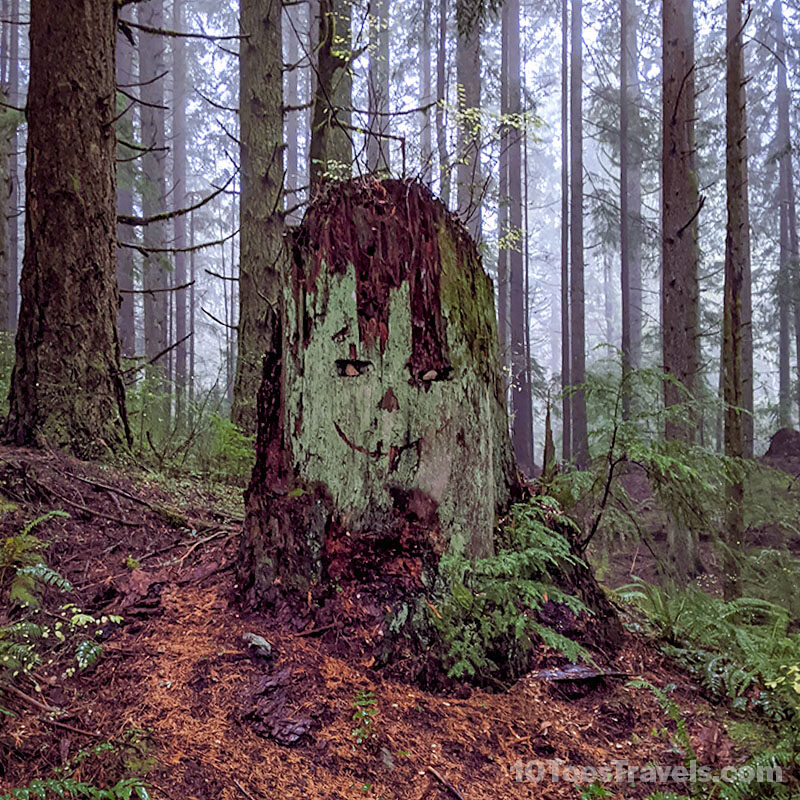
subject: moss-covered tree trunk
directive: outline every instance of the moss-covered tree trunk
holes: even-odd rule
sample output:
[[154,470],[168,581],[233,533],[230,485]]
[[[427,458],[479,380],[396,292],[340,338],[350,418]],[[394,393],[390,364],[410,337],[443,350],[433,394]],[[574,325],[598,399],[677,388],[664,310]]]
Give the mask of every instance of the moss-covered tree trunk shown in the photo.
[[42,438],[52,445],[65,446],[82,455],[104,452],[124,440],[124,396],[119,370],[120,351],[117,330],[118,293],[115,276],[115,89],[114,58],[116,5],[105,0],[42,0],[31,4],[30,39],[31,76],[27,110],[26,241],[21,286],[22,300],[5,436],[20,444],[35,443]]
[[241,187],[240,211],[241,239],[239,302],[238,353],[231,419],[249,435],[256,430],[256,399],[261,379],[261,359],[271,346],[277,321],[280,287],[280,274],[283,270],[283,119],[281,5],[267,0],[242,0],[240,29],[247,38],[242,40],[240,57]]
[[421,183],[354,181],[330,186],[310,209],[291,240],[291,264],[284,284],[282,326],[266,359],[260,395],[257,462],[247,494],[247,517],[240,566],[249,601],[260,605],[277,603],[288,596],[320,604],[380,630],[387,613],[434,588],[441,556],[448,553],[474,557],[492,555],[496,521],[509,505],[518,485],[504,403],[491,282],[482,269],[478,252],[465,231]]

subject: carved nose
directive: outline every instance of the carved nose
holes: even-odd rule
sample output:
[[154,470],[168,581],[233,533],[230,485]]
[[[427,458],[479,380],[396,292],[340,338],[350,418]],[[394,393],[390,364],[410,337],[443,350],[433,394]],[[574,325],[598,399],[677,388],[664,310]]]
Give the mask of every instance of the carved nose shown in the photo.
[[395,411],[399,409],[399,403],[391,388],[390,387],[378,405],[378,408],[384,410],[391,412]]

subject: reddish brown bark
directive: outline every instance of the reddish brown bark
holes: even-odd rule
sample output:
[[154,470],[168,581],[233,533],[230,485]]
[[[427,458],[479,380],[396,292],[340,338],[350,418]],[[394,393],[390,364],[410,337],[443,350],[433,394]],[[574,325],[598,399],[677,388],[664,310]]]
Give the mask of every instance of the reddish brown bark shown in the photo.
[[125,436],[124,394],[119,369],[120,352],[117,331],[118,294],[115,277],[115,90],[114,59],[116,6],[103,0],[43,0],[32,4],[30,32],[31,52],[31,78],[28,101],[26,241],[21,288],[22,301],[5,435],[18,444],[41,443],[66,447],[81,455],[92,455],[123,444]]

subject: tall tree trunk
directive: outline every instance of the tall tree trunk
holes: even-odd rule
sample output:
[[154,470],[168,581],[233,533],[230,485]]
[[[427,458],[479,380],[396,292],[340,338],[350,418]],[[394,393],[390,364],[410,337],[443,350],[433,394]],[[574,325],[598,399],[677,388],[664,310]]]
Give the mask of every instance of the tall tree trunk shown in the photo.
[[[523,271],[524,275],[523,308],[525,356],[525,365],[529,412],[531,416],[531,457],[535,470],[535,450],[534,405],[532,375],[533,354],[531,342],[531,328],[530,323],[533,294],[531,290],[530,259],[529,195],[529,160],[527,120],[520,131],[523,144],[522,170],[523,192],[522,206],[523,214],[523,233],[521,240],[524,256]],[[521,83],[522,96],[525,97],[524,73],[521,73]],[[523,51],[522,56],[522,63],[527,62]],[[520,102],[520,112],[523,106]]]
[[[228,377],[227,384],[229,405],[233,408],[234,395],[238,360],[237,354],[238,346],[238,335],[239,327],[237,315],[237,303],[241,301],[237,291],[238,281],[229,282],[230,293],[229,314],[227,319],[228,325],[226,329],[228,336],[227,341],[228,345],[227,354]],[[236,249],[236,242],[235,237],[230,239],[230,252],[231,276],[233,277],[237,262]],[[236,206],[231,207],[231,223],[228,230],[237,230],[236,219]],[[239,260],[241,273],[241,258]]]
[[[16,331],[19,300],[19,219],[20,207],[19,156],[18,158],[19,143],[18,128],[15,127],[9,146],[9,172],[10,194],[8,202],[9,230],[8,307],[9,330]],[[19,71],[19,0],[11,0],[11,24],[9,28],[9,47],[8,98],[9,104],[15,107],[21,107],[21,99]]]
[[571,369],[569,267],[570,263],[569,246],[570,235],[569,202],[569,56],[568,52],[569,30],[568,0],[562,0],[561,130],[561,286],[560,302],[561,318],[561,377],[563,426],[562,437],[562,460],[569,463],[572,459],[572,400],[569,392]]
[[608,344],[612,344],[616,341],[615,320],[615,302],[612,275],[612,266],[611,253],[607,250],[603,256],[603,283],[604,305],[605,339]]
[[505,370],[509,368],[509,350],[511,338],[509,323],[509,253],[510,249],[509,222],[509,171],[508,166],[510,129],[506,123],[509,110],[509,85],[508,52],[509,25],[507,20],[509,3],[505,3],[502,10],[501,33],[500,112],[501,116],[499,140],[498,174],[498,228],[499,238],[496,280],[498,331],[500,346],[500,354]]
[[390,140],[384,137],[390,132],[391,124],[389,114],[389,0],[374,0],[370,3],[369,26],[368,113],[367,156],[367,168],[371,173],[387,173],[391,172]]
[[451,176],[448,149],[445,112],[447,97],[446,63],[447,57],[447,34],[448,0],[439,0],[438,7],[438,33],[436,98],[437,102],[435,120],[436,124],[440,195],[446,206],[450,207],[451,199]]
[[[727,224],[726,233],[723,344],[725,419],[725,455],[739,460],[748,456],[748,434],[744,419],[748,416],[748,384],[752,393],[752,371],[748,376],[747,333],[751,327],[750,308],[750,239],[748,189],[746,102],[743,32],[741,0],[727,0],[726,149]],[[744,485],[740,477],[728,486],[723,586],[726,599],[732,599],[738,594],[738,574],[736,552],[741,549],[744,529],[743,512]],[[752,427],[749,445],[752,451]],[[752,370],[752,352],[749,365]]]
[[[187,87],[186,82],[187,73],[185,40],[179,36],[172,40],[173,56],[174,105],[172,131],[173,167],[172,193],[174,209],[182,209],[188,206],[187,165],[187,141],[186,118]],[[175,368],[176,417],[182,421],[185,408],[187,377],[187,290],[179,288],[170,294],[174,305]],[[187,240],[187,217],[182,214],[174,218],[174,237],[175,257],[174,286],[181,287],[187,283],[187,255],[185,251]],[[184,0],[173,0],[174,29],[178,31],[184,30]]]
[[[513,382],[515,389],[512,393],[513,426],[512,440],[518,465],[528,476],[532,476],[534,467],[532,405],[527,339],[526,290],[522,248],[523,237],[522,222],[522,128],[511,126],[508,132],[508,171],[509,229],[512,235],[512,243],[508,250],[510,309],[510,335]],[[502,20],[507,48],[506,66],[507,70],[508,112],[518,120],[521,116],[520,37],[519,0],[505,0]]]
[[[4,224],[0,225],[0,332],[10,332],[9,313],[9,223],[7,213],[3,213],[2,217]],[[3,106],[0,110],[0,190],[5,194],[9,187],[9,167],[11,139],[16,129],[16,112],[9,108]],[[9,0],[3,0],[1,6],[2,20],[0,40],[0,92],[4,101],[8,100],[8,86],[7,82],[9,55],[9,40],[10,28],[15,27],[9,17]]]
[[[135,356],[136,347],[135,334],[135,304],[132,292],[134,288],[134,250],[120,247],[117,251],[117,282],[122,293],[118,321],[120,342],[122,356],[128,358]],[[134,209],[134,186],[136,178],[138,161],[131,158],[139,154],[122,144],[117,147],[119,161],[117,165],[117,209],[119,214],[133,217]],[[135,81],[133,74],[133,47],[126,37],[118,32],[116,36],[116,80],[118,85],[132,85]],[[121,139],[128,142],[134,142],[132,111],[129,110],[117,123],[117,130]],[[122,241],[130,241],[131,235],[130,228],[118,225],[118,238]],[[118,94],[117,100],[120,113],[128,104],[128,99]]]
[[432,84],[431,28],[432,0],[423,0],[422,7],[422,28],[420,46],[420,84],[419,99],[421,110],[420,115],[420,152],[421,168],[420,173],[422,181],[430,187],[432,183],[432,164],[433,160],[432,137],[432,105],[433,101]]
[[583,131],[582,106],[582,0],[573,0],[572,7],[571,50],[571,142],[570,169],[571,173],[570,254],[570,287],[571,359],[570,380],[573,387],[571,416],[572,428],[572,453],[574,462],[579,469],[587,468],[589,458],[585,392],[582,387],[585,381],[585,319],[583,229]]
[[9,0],[3,0],[0,4],[0,12],[3,20],[1,28],[2,33],[0,40],[0,85],[7,88],[9,59],[9,39],[10,29],[14,23],[10,18],[10,13]]
[[[9,241],[9,227],[12,221],[5,218],[5,224],[0,225],[0,332],[9,332],[11,328],[9,317],[9,281],[10,264]],[[0,191],[4,191],[9,188],[9,173],[10,145],[16,129],[18,112],[6,107],[0,107]],[[0,99],[5,100],[6,94],[3,88],[0,92]],[[3,34],[7,34],[8,23],[3,27]],[[1,61],[7,57],[7,51],[4,50]],[[16,218],[12,222],[16,225]]]
[[[784,187],[787,178],[781,173],[779,195],[779,267],[777,284],[778,326],[779,393],[778,412],[778,424],[779,428],[792,427],[791,401],[791,350],[790,345],[791,279],[790,275],[791,263],[788,205],[786,201],[787,191]],[[779,171],[784,172],[782,166]]]
[[194,211],[190,212],[189,231],[190,261],[190,274],[189,315],[189,331],[191,335],[189,342],[189,413],[192,414],[195,400],[195,386],[196,364],[195,360],[196,334],[195,324],[196,294],[196,265],[195,236],[195,220]]
[[[166,172],[167,166],[164,104],[165,100],[164,77],[167,72],[165,38],[141,31],[139,39],[139,80],[140,84],[142,145],[149,149],[142,156],[142,211],[146,218],[166,211]],[[142,268],[145,354],[152,367],[156,389],[164,396],[154,405],[154,412],[161,423],[169,420],[168,383],[168,358],[166,352],[168,345],[168,264],[163,253],[152,252],[145,256]],[[151,0],[138,6],[138,20],[141,24],[160,29],[164,27],[163,0]],[[146,248],[158,250],[166,247],[166,222],[155,222],[144,227],[143,243]]]
[[[694,18],[692,0],[665,0],[663,7],[663,119],[662,304],[663,330],[662,334],[663,366],[668,378],[664,385],[664,396],[667,409],[676,404],[683,403],[696,392],[699,364],[699,316],[697,219],[701,208],[695,163],[694,125],[695,103]],[[697,419],[684,413],[677,416],[668,414],[665,432],[668,438],[695,441],[697,434]]]
[[306,37],[308,52],[308,68],[306,72],[306,99],[308,106],[306,113],[306,129],[307,133],[305,158],[307,194],[309,201],[311,197],[312,163],[310,157],[310,140],[312,135],[314,111],[314,103],[317,92],[317,77],[319,62],[320,6],[320,0],[310,0],[306,5]]
[[[792,303],[794,322],[795,344],[795,353],[800,352],[800,248],[798,244],[798,238],[796,204],[794,192],[794,182],[792,162],[791,157],[788,167],[788,203],[787,214],[789,245],[790,269],[790,277],[792,288]],[[796,388],[798,407],[800,413],[800,360],[797,365],[798,381]]]
[[642,102],[642,95],[639,77],[638,24],[639,12],[635,0],[626,0],[630,9],[627,22],[627,60],[628,76],[626,82],[629,114],[627,143],[629,160],[627,173],[628,229],[628,249],[630,340],[630,356],[632,368],[637,368],[641,365],[643,325],[642,256],[645,233],[642,209],[643,130],[640,109]]
[[791,99],[788,87],[786,61],[787,52],[781,0],[775,0],[773,7],[773,21],[777,46],[777,104],[778,116],[776,141],[779,170],[779,185],[778,198],[780,214],[779,253],[779,267],[777,287],[777,297],[779,324],[779,396],[778,419],[779,427],[788,427],[792,424],[791,401],[791,366],[790,327],[792,272],[796,268],[793,263],[791,206],[792,194],[792,165],[790,119],[790,109]]
[[351,174],[353,157],[352,146],[352,65],[351,0],[319,0],[319,45],[317,51],[318,65],[313,105],[310,145],[310,179],[312,194],[325,178],[345,178]]
[[639,111],[640,94],[638,76],[637,22],[638,13],[635,0],[622,0],[621,7],[620,71],[621,79],[620,104],[620,177],[621,263],[622,335],[621,339],[623,380],[623,419],[630,417],[631,403],[630,371],[639,367],[641,358],[642,306],[641,252],[642,248],[641,191],[641,169],[642,153]]
[[457,203],[458,211],[476,242],[481,240],[481,208],[483,189],[480,160],[481,63],[480,40],[481,24],[479,20],[467,27],[462,17],[462,7],[460,3],[456,7],[458,34],[456,49],[456,64],[458,91],[458,109],[459,113],[458,136]]
[[297,17],[295,6],[285,7],[283,35],[285,41],[286,63],[290,66],[284,71],[285,87],[284,102],[288,110],[285,117],[286,167],[285,179],[287,222],[293,224],[299,221],[299,212],[293,209],[300,203],[299,155],[298,144],[300,112],[296,108],[300,105],[299,90],[300,67],[296,66],[300,58],[299,36],[302,30]]
[[260,384],[262,355],[270,352],[278,322],[279,285],[284,262],[282,201],[283,197],[283,127],[281,6],[271,0],[245,0],[241,6],[241,30],[248,38],[242,40],[240,55],[240,90],[241,162],[238,354],[231,420],[251,435],[256,430],[256,400]]
[[30,34],[30,85],[27,104],[26,241],[21,289],[22,301],[5,436],[16,444],[48,444],[68,448],[82,457],[103,454],[122,445],[127,435],[117,324],[115,173],[115,49],[116,6],[103,0],[39,0],[31,5]]

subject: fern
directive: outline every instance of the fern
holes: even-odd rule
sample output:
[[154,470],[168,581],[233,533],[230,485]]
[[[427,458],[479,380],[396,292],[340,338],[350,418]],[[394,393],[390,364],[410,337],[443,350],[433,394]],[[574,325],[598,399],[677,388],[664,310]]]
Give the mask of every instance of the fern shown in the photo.
[[53,586],[63,592],[71,591],[72,587],[69,581],[46,565],[42,559],[41,552],[48,546],[31,533],[35,528],[55,517],[70,517],[64,511],[51,511],[28,523],[19,535],[6,538],[0,547],[0,592],[3,587],[5,573],[10,570],[12,574],[8,588],[9,600],[13,606],[37,607],[39,602],[37,591],[44,587]]
[[101,788],[86,782],[80,782],[70,778],[58,779],[34,779],[25,787],[13,789],[8,793],[0,796],[0,800],[31,800],[35,798],[42,800],[55,797],[60,798],[86,798],[90,800],[130,800],[135,797],[139,800],[150,800],[150,796],[144,783],[139,778],[128,778],[121,780],[109,788]]
[[[83,639],[77,640],[77,632],[87,626],[103,624],[109,621],[120,622],[121,617],[104,617],[98,620],[69,604],[62,608],[62,612],[70,612],[70,616],[59,620],[52,628],[32,622],[31,616],[38,609],[41,590],[50,586],[64,593],[72,591],[72,583],[47,565],[40,558],[45,545],[30,533],[35,527],[56,516],[68,516],[62,512],[51,512],[29,523],[19,536],[6,538],[0,548],[0,562],[4,569],[13,569],[13,576],[7,588],[10,604],[19,618],[0,626],[0,677],[11,681],[21,673],[28,673],[43,660],[43,655],[47,653],[53,660],[55,651],[74,648],[77,669],[84,670],[96,664],[102,653],[102,646],[95,641]],[[74,673],[75,667],[68,667],[63,675],[68,676]]]
[[[797,797],[790,785],[776,781],[748,782],[739,779],[728,783],[720,783],[720,800],[790,800]],[[796,744],[793,737],[783,737],[775,747],[755,755],[743,766],[753,769],[756,775],[776,775],[776,770],[780,770],[779,774],[783,774],[795,767],[797,760]]]
[[46,545],[36,537],[26,534],[6,538],[0,548],[0,569],[15,568],[36,564],[41,560],[39,553]]
[[565,537],[553,530],[554,526],[574,527],[574,523],[566,518],[552,497],[537,497],[512,509],[501,547],[495,556],[472,561],[463,557],[445,556],[440,563],[450,589],[437,610],[432,613],[432,621],[440,632],[442,656],[451,677],[485,678],[500,673],[513,677],[524,671],[534,638],[561,652],[571,661],[590,660],[588,653],[581,646],[538,622],[534,615],[548,599],[566,605],[575,615],[587,610],[578,599],[554,587],[551,574],[577,562]]
[[29,537],[32,531],[37,527],[54,518],[70,518],[69,514],[60,510],[52,510],[26,524],[21,535],[23,537]]
[[84,640],[77,645],[75,653],[77,663],[80,670],[84,670],[96,664],[102,653],[103,649],[99,643],[87,640]]

